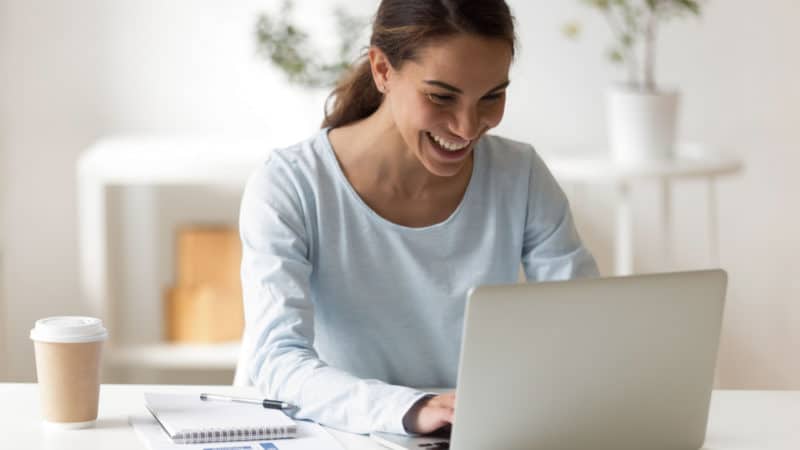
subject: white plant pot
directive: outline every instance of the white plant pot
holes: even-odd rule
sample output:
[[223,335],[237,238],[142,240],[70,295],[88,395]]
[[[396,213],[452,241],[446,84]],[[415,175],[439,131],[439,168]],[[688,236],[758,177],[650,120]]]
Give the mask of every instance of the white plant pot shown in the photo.
[[613,157],[617,161],[623,163],[640,163],[657,160],[667,160],[674,157],[674,152],[679,96],[678,92],[651,92],[641,91],[622,86],[613,86],[608,91],[607,103],[609,142]]

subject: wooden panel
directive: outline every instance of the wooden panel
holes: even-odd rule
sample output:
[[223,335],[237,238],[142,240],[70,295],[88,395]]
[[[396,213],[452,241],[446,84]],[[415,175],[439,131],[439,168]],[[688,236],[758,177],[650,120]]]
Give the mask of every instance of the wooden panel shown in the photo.
[[241,247],[237,229],[232,227],[184,227],[179,230],[177,242],[177,286],[188,286],[203,283],[207,283],[217,287],[224,287],[233,291],[241,289],[240,284],[239,271],[241,259]]
[[240,339],[244,325],[241,287],[239,272],[241,256],[241,247],[237,231],[232,227],[185,227],[179,230],[177,242],[177,285],[167,289],[164,296],[165,338],[173,342],[216,342]]

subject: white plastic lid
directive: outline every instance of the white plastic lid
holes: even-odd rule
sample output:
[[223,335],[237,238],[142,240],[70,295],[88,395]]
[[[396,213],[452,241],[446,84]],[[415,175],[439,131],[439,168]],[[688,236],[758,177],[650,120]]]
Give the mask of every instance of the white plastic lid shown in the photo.
[[100,319],[91,317],[73,316],[58,316],[40,319],[36,321],[35,326],[30,333],[30,339],[38,341],[60,343],[79,343],[92,342],[106,339],[108,334]]

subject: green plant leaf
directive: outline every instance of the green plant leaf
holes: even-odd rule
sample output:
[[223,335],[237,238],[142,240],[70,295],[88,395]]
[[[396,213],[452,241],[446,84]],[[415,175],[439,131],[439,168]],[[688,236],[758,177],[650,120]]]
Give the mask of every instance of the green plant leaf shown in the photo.
[[618,49],[613,48],[608,51],[608,52],[607,56],[611,62],[616,64],[620,64],[624,62],[624,57],[622,52]]
[[632,34],[626,33],[620,37],[620,41],[623,46],[629,48],[633,46],[635,42],[635,39]]
[[583,3],[589,6],[594,7],[601,10],[608,10],[610,6],[610,0],[582,0]]
[[698,1],[692,0],[675,0],[675,1],[696,16],[700,14],[700,6]]

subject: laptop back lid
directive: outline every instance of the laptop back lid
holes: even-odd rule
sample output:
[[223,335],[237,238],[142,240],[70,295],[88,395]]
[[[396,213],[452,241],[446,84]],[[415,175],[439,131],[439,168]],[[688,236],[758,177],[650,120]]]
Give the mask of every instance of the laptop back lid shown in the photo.
[[722,270],[699,271],[500,286],[484,286],[471,291],[467,305],[457,387],[457,404],[451,444],[455,450],[496,448],[566,450],[682,449],[693,450],[701,447],[705,434],[728,275]]

